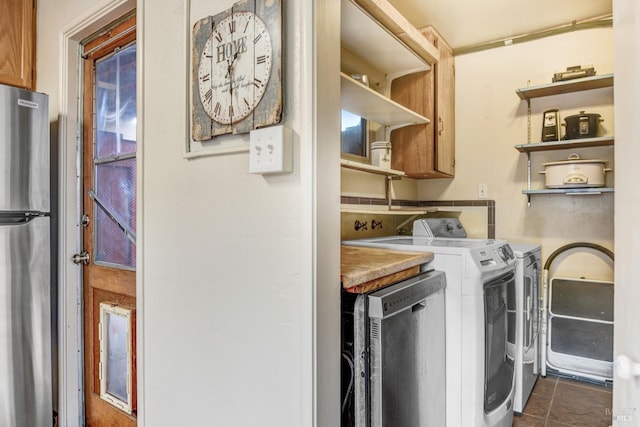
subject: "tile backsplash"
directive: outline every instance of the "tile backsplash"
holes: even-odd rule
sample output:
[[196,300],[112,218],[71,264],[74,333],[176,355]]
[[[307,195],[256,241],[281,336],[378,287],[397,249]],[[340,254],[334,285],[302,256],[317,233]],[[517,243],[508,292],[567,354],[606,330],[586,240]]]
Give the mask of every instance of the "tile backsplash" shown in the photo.
[[341,215],[341,239],[346,240],[376,237],[389,236],[403,233],[400,230],[396,232],[397,227],[406,219],[406,215],[378,214],[374,212],[368,213],[361,213],[343,212]]
[[346,240],[397,235],[411,235],[414,220],[423,217],[456,217],[460,219],[470,238],[495,238],[495,202],[491,200],[418,201],[400,200],[393,200],[393,208],[410,209],[410,213],[404,212],[400,214],[390,213],[386,208],[387,203],[384,199],[349,197],[343,196],[341,200],[343,209],[341,216],[341,239]]

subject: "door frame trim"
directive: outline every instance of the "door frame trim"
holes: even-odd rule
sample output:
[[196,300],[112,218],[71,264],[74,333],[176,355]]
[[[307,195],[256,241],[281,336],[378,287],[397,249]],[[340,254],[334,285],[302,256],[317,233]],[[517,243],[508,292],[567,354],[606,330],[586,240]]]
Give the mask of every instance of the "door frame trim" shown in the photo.
[[[134,9],[141,11],[141,7],[136,7],[136,0],[104,0],[70,22],[59,32],[59,52],[60,62],[58,136],[59,154],[58,163],[59,173],[58,192],[59,208],[59,236],[58,311],[58,422],[60,426],[75,427],[84,425],[84,412],[82,302],[82,270],[70,261],[73,254],[81,250],[80,200],[80,178],[78,174],[82,152],[81,145],[82,107],[80,99],[82,83],[82,76],[80,64],[80,41],[115,19]],[[140,417],[139,412],[137,421],[142,425]],[[141,353],[137,362],[141,364]]]

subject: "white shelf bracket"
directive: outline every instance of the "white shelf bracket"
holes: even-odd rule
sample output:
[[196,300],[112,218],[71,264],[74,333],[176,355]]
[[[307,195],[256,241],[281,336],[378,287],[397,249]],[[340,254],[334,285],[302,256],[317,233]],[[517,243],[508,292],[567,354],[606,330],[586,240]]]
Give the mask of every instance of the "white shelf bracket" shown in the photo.
[[385,137],[385,141],[390,141],[390,135],[393,130],[401,128],[407,126],[416,124],[418,123],[405,123],[403,124],[389,125],[384,128]]

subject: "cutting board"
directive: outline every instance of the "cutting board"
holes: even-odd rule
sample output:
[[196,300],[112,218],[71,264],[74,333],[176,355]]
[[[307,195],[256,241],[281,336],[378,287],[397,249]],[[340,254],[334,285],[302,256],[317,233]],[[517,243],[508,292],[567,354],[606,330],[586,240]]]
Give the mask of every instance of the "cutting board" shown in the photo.
[[401,251],[388,249],[348,246],[342,245],[341,250],[341,282],[344,289],[350,292],[359,293],[367,292],[416,275],[420,272],[420,266],[433,260],[434,256],[432,252],[421,252]]

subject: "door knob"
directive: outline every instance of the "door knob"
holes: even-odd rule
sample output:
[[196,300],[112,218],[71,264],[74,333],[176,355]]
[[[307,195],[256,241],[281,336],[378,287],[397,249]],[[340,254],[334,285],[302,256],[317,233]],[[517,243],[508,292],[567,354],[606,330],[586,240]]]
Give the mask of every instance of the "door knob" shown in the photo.
[[634,377],[640,377],[640,363],[634,362],[632,359],[625,355],[620,355],[616,358],[614,367],[617,375],[619,377],[626,380],[630,379]]
[[82,252],[78,254],[74,254],[72,257],[72,262],[76,264],[81,264],[88,265],[90,257],[88,252],[86,251],[82,251]]

